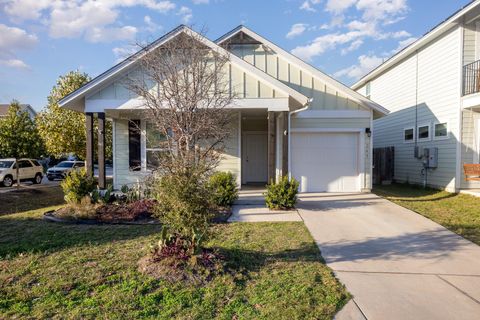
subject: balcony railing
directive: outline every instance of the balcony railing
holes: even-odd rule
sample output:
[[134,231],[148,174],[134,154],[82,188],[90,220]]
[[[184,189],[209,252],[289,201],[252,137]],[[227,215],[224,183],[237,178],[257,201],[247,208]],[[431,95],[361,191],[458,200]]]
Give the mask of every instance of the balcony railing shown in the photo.
[[463,67],[463,95],[467,95],[480,92],[480,60],[475,61],[475,62],[468,64]]

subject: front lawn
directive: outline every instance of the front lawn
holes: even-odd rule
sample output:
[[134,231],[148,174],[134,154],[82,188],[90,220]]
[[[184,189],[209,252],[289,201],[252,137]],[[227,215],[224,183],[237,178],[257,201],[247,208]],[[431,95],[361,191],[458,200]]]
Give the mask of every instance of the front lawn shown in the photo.
[[348,301],[349,295],[324,264],[317,248],[303,223],[240,223],[215,225],[216,237],[209,242],[207,246],[218,248],[230,261],[229,272],[202,286],[166,282],[150,278],[137,272],[137,261],[147,253],[159,230],[159,226],[106,226],[62,225],[42,221],[41,215],[46,209],[7,215],[0,217],[0,318],[108,318],[117,319],[153,318],[168,319],[295,319],[302,318],[329,319]]
[[463,194],[457,194],[431,189],[424,189],[417,186],[395,184],[388,186],[378,186],[374,188],[373,192],[391,201],[416,212],[442,225],[452,231],[480,245],[480,198]]

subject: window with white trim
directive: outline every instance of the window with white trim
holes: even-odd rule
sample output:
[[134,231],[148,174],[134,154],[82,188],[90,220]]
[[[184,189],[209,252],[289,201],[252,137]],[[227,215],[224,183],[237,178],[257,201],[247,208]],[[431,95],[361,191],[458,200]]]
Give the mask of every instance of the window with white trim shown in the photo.
[[414,129],[413,127],[411,128],[405,128],[404,131],[404,142],[413,142],[414,140]]
[[429,124],[425,124],[423,125],[419,125],[417,128],[417,135],[418,141],[425,141],[430,140],[431,136],[430,135],[430,126]]
[[160,158],[165,151],[165,144],[167,140],[164,134],[163,134],[151,123],[147,122],[145,130],[146,134],[146,165],[148,170],[153,170],[159,167]]
[[434,138],[437,139],[444,139],[448,138],[448,126],[447,122],[442,122],[444,123],[435,123],[434,126]]

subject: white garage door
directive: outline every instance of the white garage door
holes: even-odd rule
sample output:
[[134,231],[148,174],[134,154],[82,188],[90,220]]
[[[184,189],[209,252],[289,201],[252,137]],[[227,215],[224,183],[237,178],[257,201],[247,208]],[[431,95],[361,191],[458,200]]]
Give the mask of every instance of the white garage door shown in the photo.
[[310,133],[292,133],[291,148],[291,167],[293,176],[300,182],[300,192],[356,192],[360,191],[359,158],[359,133]]

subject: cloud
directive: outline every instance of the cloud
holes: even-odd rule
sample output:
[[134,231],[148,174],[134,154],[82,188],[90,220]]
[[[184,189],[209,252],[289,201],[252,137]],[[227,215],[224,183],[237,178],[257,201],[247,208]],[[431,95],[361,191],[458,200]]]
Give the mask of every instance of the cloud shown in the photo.
[[299,8],[301,10],[303,10],[311,12],[315,12],[317,11],[313,6],[320,3],[322,1],[320,0],[305,0]]
[[86,36],[86,40],[93,43],[104,42],[109,42],[125,40],[133,40],[137,32],[137,28],[132,26],[123,26],[125,27],[113,28],[92,28],[90,32]]
[[286,35],[286,38],[291,39],[304,33],[308,26],[308,24],[300,23],[299,23],[292,25],[292,26],[290,30]]
[[153,33],[163,28],[161,26],[157,24],[152,20],[150,16],[146,15],[144,18],[144,23],[145,21],[146,26],[145,30],[149,32],[149,33]]
[[197,5],[202,4],[209,4],[209,0],[192,0],[193,4]]
[[335,14],[340,14],[353,5],[358,1],[356,0],[328,0],[326,6],[326,11],[331,12]]
[[193,17],[192,11],[189,7],[183,6],[179,9],[177,15],[182,16],[181,21],[182,19],[182,23],[187,24],[190,22]]
[[119,21],[120,9],[127,7],[141,6],[162,13],[166,13],[176,8],[175,3],[169,0],[88,0],[82,1],[60,0],[7,0],[4,10],[9,16],[11,20],[38,20],[48,25],[49,31],[49,35],[53,38],[73,38],[84,37],[87,41],[94,42],[109,42],[119,40],[132,40],[135,36],[137,32],[137,28],[133,26],[122,26]]
[[29,67],[26,63],[19,59],[13,59],[1,60],[0,58],[0,65],[2,65],[13,68],[20,69],[29,69]]
[[[341,54],[345,55],[360,48],[367,39],[372,39],[376,41],[388,39],[399,39],[411,37],[410,33],[404,30],[399,30],[389,31],[385,30],[385,25],[389,25],[404,18],[404,14],[409,11],[406,0],[327,0],[324,7],[326,12],[330,12],[332,15],[330,23],[325,23],[320,26],[318,30],[328,30],[327,33],[317,37],[306,44],[298,46],[292,50],[292,53],[302,58],[310,61],[314,58],[330,50],[339,49]],[[311,8],[312,0],[308,0],[304,2]]]
[[324,35],[316,38],[309,44],[302,46],[297,47],[292,50],[292,54],[297,56],[308,61],[310,61],[315,57],[320,55],[329,50],[332,50],[336,48],[340,45],[345,45],[357,41],[355,45],[359,46],[358,40],[368,34],[368,31],[363,31],[356,30],[343,33],[333,33]]
[[33,48],[37,43],[38,39],[35,35],[27,33],[25,30],[19,28],[13,27],[8,26],[4,24],[0,24],[0,34],[2,35],[0,38],[0,64],[10,67],[19,68],[28,68],[27,64],[25,63],[16,56],[18,51],[25,50],[29,50]]
[[338,71],[334,73],[334,77],[343,77],[345,76],[352,79],[357,80],[363,76],[371,71],[382,63],[384,59],[375,55],[361,55],[358,59],[358,64],[349,67]]
[[118,63],[124,60],[135,53],[139,50],[140,50],[140,47],[136,45],[124,45],[126,46],[112,48],[112,51],[114,54],[116,58],[116,63]]

